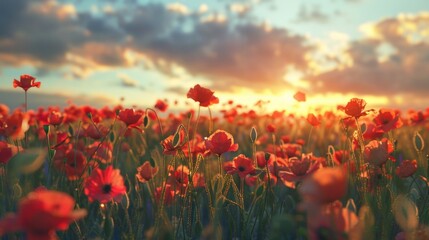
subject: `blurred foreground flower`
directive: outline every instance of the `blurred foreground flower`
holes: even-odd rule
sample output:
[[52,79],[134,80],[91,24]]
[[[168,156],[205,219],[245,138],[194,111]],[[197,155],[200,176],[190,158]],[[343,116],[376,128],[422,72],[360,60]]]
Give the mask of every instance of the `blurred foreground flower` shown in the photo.
[[55,232],[55,230],[64,230],[68,229],[69,224],[86,216],[87,213],[85,209],[74,210],[75,202],[73,198],[67,194],[60,192],[42,189],[40,189],[30,193],[30,194],[20,201],[17,214],[7,214],[0,222],[0,236],[4,235],[5,233],[19,231],[25,231],[29,240],[44,240],[57,239]]

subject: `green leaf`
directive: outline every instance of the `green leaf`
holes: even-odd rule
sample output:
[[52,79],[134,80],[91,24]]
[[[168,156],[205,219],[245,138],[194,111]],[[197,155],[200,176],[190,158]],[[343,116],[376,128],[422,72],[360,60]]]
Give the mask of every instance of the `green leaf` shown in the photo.
[[8,170],[11,172],[16,174],[21,173],[27,174],[32,173],[38,170],[43,164],[45,160],[47,153],[46,149],[40,148],[33,148],[31,149],[27,149],[18,153],[9,163],[8,166]]

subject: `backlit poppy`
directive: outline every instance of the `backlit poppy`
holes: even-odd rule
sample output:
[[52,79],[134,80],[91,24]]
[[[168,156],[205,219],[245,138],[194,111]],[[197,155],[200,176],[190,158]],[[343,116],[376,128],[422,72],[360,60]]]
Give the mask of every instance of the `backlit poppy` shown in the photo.
[[219,156],[223,154],[224,153],[233,151],[233,152],[238,150],[238,144],[235,144],[234,141],[233,136],[227,132],[222,130],[216,130],[214,133],[205,140],[205,144],[207,149],[210,152]]
[[345,113],[350,116],[356,118],[366,115],[366,111],[365,113],[364,110],[366,106],[366,101],[362,99],[356,98],[352,98],[347,104],[344,109]]
[[255,168],[253,164],[253,161],[242,154],[239,155],[233,159],[233,164],[225,169],[225,171],[229,174],[233,174],[237,173],[238,174],[240,178],[245,178],[247,174],[251,174],[255,172]]
[[161,112],[165,112],[167,110],[168,106],[168,105],[165,101],[158,99],[154,107],[161,111]]
[[21,148],[19,148],[13,145],[11,145],[4,141],[0,141],[0,163],[5,164],[16,154],[17,154],[20,149],[21,151]]
[[379,113],[374,119],[374,121],[377,127],[385,132],[387,132],[393,129],[397,129],[403,125],[399,112],[392,110],[381,109],[380,111],[379,109]]
[[306,97],[305,93],[299,91],[295,93],[293,97],[295,97],[293,98],[299,102],[304,102],[306,101]]
[[152,167],[149,161],[146,161],[146,162],[137,168],[137,171],[136,176],[139,182],[143,183],[148,181],[150,180],[156,175],[158,171],[158,167]]
[[187,98],[190,98],[197,102],[199,102],[201,107],[207,107],[211,105],[219,103],[219,99],[213,95],[215,93],[209,89],[202,87],[198,84],[191,88],[190,89],[187,94]]
[[376,166],[380,166],[385,163],[388,159],[389,158],[389,154],[393,152],[393,146],[391,142],[386,138],[384,138],[380,141],[374,140],[370,141],[365,147],[364,150],[364,161],[371,164]]
[[19,81],[15,79],[14,79],[13,83],[13,87],[15,88],[20,87],[25,91],[27,91],[29,88],[34,87],[40,88],[41,84],[41,82],[35,82],[36,78],[30,75],[25,74],[20,76],[20,80]]

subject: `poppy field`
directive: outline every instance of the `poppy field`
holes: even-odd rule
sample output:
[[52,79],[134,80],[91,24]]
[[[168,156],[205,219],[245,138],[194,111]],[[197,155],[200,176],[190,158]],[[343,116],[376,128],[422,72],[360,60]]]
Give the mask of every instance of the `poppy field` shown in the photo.
[[[70,105],[62,109],[56,106],[27,110],[27,103],[31,101],[31,92],[44,85],[31,75],[22,75],[19,80],[13,80],[13,87],[22,88],[25,104],[22,108],[11,109],[0,103],[0,236],[4,239],[283,239],[341,239],[429,239],[429,156],[426,144],[429,140],[429,109],[402,111],[395,109],[369,109],[364,99],[354,98],[338,103],[337,111],[316,111],[303,117],[287,110],[267,112],[263,102],[249,109],[231,100],[217,98],[215,90],[196,84],[182,97],[192,102],[184,112],[169,112],[173,104],[164,100],[154,100],[154,105],[146,108],[129,108],[119,105],[100,108]],[[298,103],[306,101],[306,94],[298,91],[294,97]],[[215,112],[209,108],[214,105],[222,105],[222,111]]]

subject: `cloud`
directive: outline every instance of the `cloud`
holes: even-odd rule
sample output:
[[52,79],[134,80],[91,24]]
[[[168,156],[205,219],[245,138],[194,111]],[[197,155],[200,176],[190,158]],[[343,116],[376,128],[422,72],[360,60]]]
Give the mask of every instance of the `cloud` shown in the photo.
[[[117,103],[112,99],[108,97],[102,96],[98,96],[78,95],[76,96],[60,94],[52,94],[36,92],[29,91],[28,96],[28,105],[29,109],[36,109],[39,107],[57,106],[61,107],[65,107],[69,105],[68,103],[71,102],[77,105],[88,105],[93,106],[99,108],[106,106],[112,106]],[[24,95],[22,91],[6,90],[0,89],[0,102],[8,106],[13,109],[20,107],[24,104]]]
[[118,78],[120,79],[121,83],[122,86],[127,87],[136,87],[138,82],[134,79],[133,79],[127,75],[125,74],[120,73],[119,75],[118,73]]
[[308,22],[327,23],[330,19],[328,15],[320,10],[321,8],[318,6],[313,6],[310,8],[306,5],[302,5],[299,10],[297,18],[295,21],[299,23]]
[[[86,77],[94,71],[115,67],[134,66],[138,61],[130,62],[127,53],[132,52],[146,57],[145,61],[161,72],[172,76],[173,66],[180,66],[190,74],[207,78],[213,82],[213,86],[225,90],[234,87],[262,89],[288,85],[282,78],[289,64],[299,69],[306,69],[305,55],[309,49],[305,44],[305,37],[292,35],[284,28],[270,28],[265,25],[246,20],[237,23],[219,13],[194,13],[184,5],[176,3],[167,5],[157,4],[130,4],[130,6],[109,11],[108,17],[102,13],[93,14],[89,11],[78,11],[69,5],[54,1],[40,0],[33,1],[25,0],[5,0],[0,2],[0,34],[3,38],[0,42],[0,63],[15,66],[29,64],[41,69],[52,69],[66,65],[71,72],[66,74],[73,78]],[[249,10],[237,6],[248,6],[236,4],[233,11]],[[14,21],[9,21],[13,17]]]
[[336,69],[313,76],[308,77],[317,91],[349,92],[363,94],[361,93],[380,95],[404,94],[426,95],[429,88],[429,70],[427,67],[429,64],[429,38],[425,30],[429,24],[429,12],[416,15],[403,15],[396,18],[390,18],[368,25],[364,29],[367,37],[352,42],[345,53],[349,56],[352,62],[350,66]]

